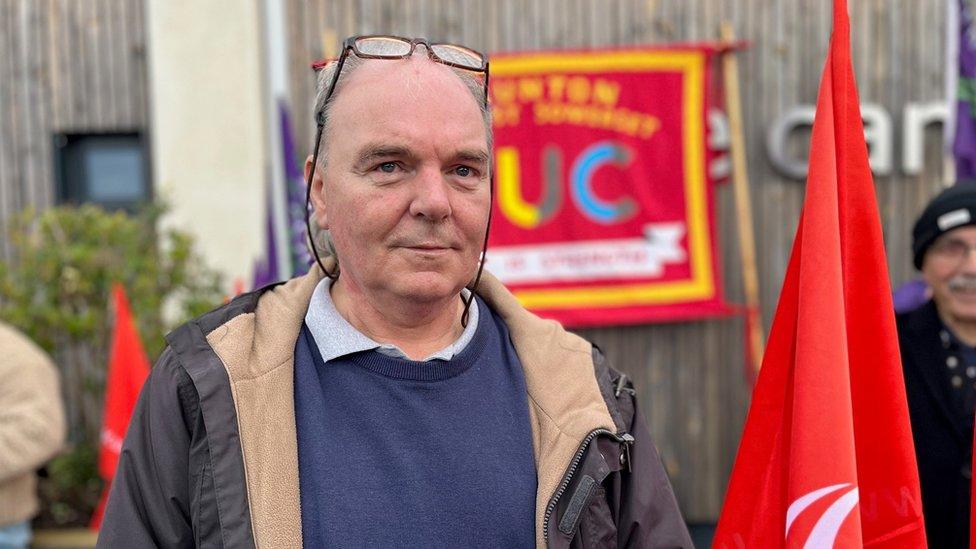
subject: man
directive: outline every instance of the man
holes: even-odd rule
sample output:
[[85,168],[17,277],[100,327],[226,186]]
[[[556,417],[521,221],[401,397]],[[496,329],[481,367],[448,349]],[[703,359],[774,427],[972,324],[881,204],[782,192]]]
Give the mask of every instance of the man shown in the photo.
[[915,310],[898,315],[897,320],[905,380],[921,487],[927,538],[930,547],[969,547],[971,467],[976,396],[976,254],[969,253],[976,247],[976,184],[963,182],[942,192],[927,205],[913,228],[914,264],[931,290],[932,299]]
[[[487,64],[481,54],[463,47],[386,37],[347,39],[340,59],[320,73],[316,107],[319,135],[305,167],[317,230],[328,231],[330,242],[312,238],[332,253],[306,276],[243,296],[175,331],[146,385],[125,443],[99,543],[108,546],[432,547],[691,547],[687,532],[630,386],[589,343],[525,311],[497,280],[478,269],[490,212],[490,118],[487,113]],[[477,297],[464,287],[474,281]]]
[[31,537],[30,520],[38,510],[35,471],[60,450],[64,441],[66,428],[57,370],[45,353],[26,337],[11,326],[0,322],[0,428],[0,548],[13,549],[28,547]]

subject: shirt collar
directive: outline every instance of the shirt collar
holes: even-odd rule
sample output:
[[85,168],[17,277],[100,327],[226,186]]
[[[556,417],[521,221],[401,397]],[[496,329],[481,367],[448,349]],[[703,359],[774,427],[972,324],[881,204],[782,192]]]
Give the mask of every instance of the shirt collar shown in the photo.
[[[337,310],[330,294],[332,280],[326,277],[319,282],[314,291],[305,317],[305,321],[322,357],[324,363],[353,353],[370,350],[375,350],[386,355],[401,358],[408,358],[404,352],[393,344],[382,344],[373,340],[352,326]],[[477,299],[471,304],[468,322],[461,335],[455,342],[423,359],[423,361],[438,360],[449,360],[462,351],[472,339],[478,325],[479,309]],[[470,291],[464,288],[463,293],[466,298],[470,296]]]

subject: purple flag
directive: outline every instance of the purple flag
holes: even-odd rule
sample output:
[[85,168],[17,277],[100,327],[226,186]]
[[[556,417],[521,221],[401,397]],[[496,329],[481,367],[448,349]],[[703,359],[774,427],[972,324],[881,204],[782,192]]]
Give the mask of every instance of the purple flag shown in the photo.
[[305,180],[303,176],[303,160],[297,154],[292,134],[292,130],[287,109],[283,102],[279,102],[279,111],[283,144],[282,150],[284,157],[286,196],[287,220],[290,248],[291,267],[293,275],[305,274],[313,260],[306,244],[305,206]]
[[264,257],[255,263],[253,273],[252,288],[256,289],[278,281],[280,274],[277,257],[276,233],[274,228],[273,201],[271,195],[272,190],[271,185],[268,185],[266,195],[266,244]]
[[313,260],[306,245],[305,208],[305,183],[302,171],[302,160],[297,157],[288,112],[283,102],[279,101],[278,108],[282,145],[280,150],[283,157],[286,228],[287,233],[281,243],[287,242],[288,250],[288,264],[280,266],[277,255],[280,236],[276,230],[274,193],[281,192],[274,184],[269,184],[266,191],[266,245],[264,257],[255,263],[252,288],[258,288],[288,277],[304,274]]
[[893,303],[896,314],[910,311],[916,309],[928,302],[931,298],[931,292],[926,282],[920,278],[906,282],[893,291]]
[[957,24],[959,32],[957,78],[955,89],[955,103],[956,111],[952,151],[955,159],[957,181],[976,178],[976,30],[973,26],[973,8],[967,0],[958,0],[958,17],[955,22],[950,15],[950,24]]

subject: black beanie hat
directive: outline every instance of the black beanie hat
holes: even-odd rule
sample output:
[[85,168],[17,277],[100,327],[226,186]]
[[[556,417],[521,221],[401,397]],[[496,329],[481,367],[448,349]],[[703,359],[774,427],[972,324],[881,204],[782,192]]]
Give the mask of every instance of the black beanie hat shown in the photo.
[[913,240],[912,245],[914,267],[920,270],[925,253],[929,247],[938,237],[947,232],[958,227],[970,225],[976,225],[976,181],[961,181],[955,185],[944,190],[928,204],[915,224],[912,233]]

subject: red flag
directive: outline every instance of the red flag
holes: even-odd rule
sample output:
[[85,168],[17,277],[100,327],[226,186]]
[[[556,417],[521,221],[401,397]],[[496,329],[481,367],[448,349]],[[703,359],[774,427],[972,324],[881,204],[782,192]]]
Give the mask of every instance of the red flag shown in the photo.
[[143,384],[149,373],[150,365],[137,331],[124,290],[121,285],[117,284],[112,287],[115,313],[114,331],[107,373],[103,422],[100,436],[99,473],[107,484],[98,508],[92,519],[90,526],[95,529],[99,527],[110,484],[114,476],[125,434]]
[[805,202],[768,344],[714,542],[714,547],[926,547],[920,492],[880,224],[850,54],[850,28],[845,0],[834,0],[834,27],[820,88],[813,131]]

